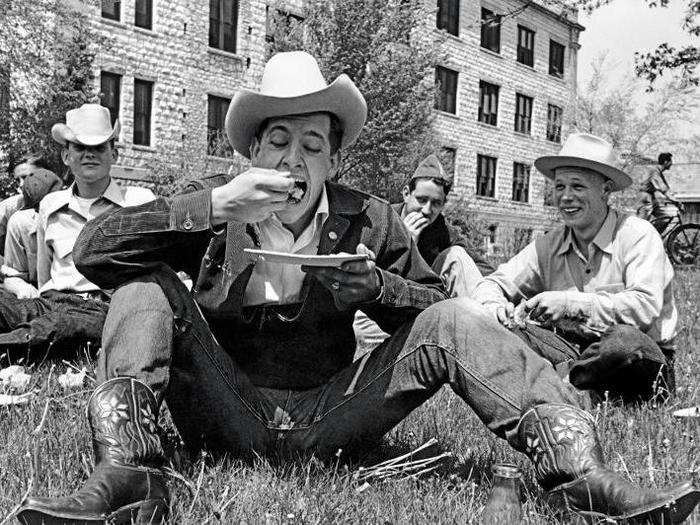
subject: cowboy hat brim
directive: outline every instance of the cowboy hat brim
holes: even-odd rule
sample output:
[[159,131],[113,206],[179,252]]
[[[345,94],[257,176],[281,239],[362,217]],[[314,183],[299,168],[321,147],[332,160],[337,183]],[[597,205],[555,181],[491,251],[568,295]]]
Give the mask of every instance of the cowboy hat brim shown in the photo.
[[69,142],[71,142],[87,146],[96,146],[119,136],[120,124],[118,118],[115,122],[111,132],[100,134],[86,134],[76,133],[64,123],[58,123],[54,124],[51,130],[51,134],[54,140],[64,146]]
[[579,157],[567,156],[544,156],[535,160],[534,164],[537,169],[546,177],[553,180],[555,176],[555,169],[563,167],[577,167],[586,168],[599,173],[610,180],[613,184],[612,191],[620,191],[632,185],[632,179],[622,171],[610,165],[592,160]]
[[253,138],[261,123],[270,118],[283,116],[322,112],[328,112],[336,115],[340,121],[343,131],[340,149],[345,149],[356,141],[366,120],[367,108],[366,101],[357,88],[347,75],[341,74],[335,81],[322,90],[295,97],[275,97],[245,90],[237,92],[228,108],[225,125],[228,138],[234,149],[246,158],[250,158],[250,148]]

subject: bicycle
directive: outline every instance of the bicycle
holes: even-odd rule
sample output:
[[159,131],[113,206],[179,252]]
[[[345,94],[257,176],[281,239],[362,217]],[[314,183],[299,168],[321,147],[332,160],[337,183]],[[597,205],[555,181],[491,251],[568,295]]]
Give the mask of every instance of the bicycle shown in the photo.
[[700,264],[700,223],[683,223],[681,209],[676,203],[667,203],[655,209],[650,221],[661,235],[664,242],[665,249],[672,262],[678,265],[691,266]]

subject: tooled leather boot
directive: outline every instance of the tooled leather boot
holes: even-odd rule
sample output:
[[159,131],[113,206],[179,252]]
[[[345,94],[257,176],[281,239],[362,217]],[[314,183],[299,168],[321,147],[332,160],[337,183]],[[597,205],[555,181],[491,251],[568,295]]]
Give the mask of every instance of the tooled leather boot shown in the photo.
[[602,452],[592,416],[574,406],[546,404],[530,409],[519,421],[518,438],[533,463],[538,481],[558,503],[596,521],[601,518],[611,518],[622,523],[670,525],[680,523],[688,517],[700,499],[700,492],[688,481],[663,489],[647,489],[630,482],[605,466]]
[[97,523],[132,524],[160,523],[167,516],[169,495],[161,468],[164,457],[157,431],[157,403],[153,393],[146,385],[134,379],[121,377],[106,381],[96,388],[88,402],[87,413],[92,433],[96,464],[95,470],[79,491],[66,497],[54,498],[27,497],[16,517],[24,524],[93,524]]

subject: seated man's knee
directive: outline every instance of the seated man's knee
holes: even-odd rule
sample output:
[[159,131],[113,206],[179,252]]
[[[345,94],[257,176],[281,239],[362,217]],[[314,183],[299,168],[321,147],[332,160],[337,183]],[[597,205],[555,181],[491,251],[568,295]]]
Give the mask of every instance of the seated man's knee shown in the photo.
[[449,328],[460,330],[466,330],[472,323],[478,323],[491,322],[492,319],[479,303],[467,297],[460,297],[437,302],[419,314],[416,320],[416,324],[423,326],[430,325],[435,325],[444,329]]

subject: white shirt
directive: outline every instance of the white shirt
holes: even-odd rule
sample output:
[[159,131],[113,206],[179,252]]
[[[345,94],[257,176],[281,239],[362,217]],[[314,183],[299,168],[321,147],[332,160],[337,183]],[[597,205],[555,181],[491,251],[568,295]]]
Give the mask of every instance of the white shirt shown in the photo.
[[[300,295],[305,275],[301,270],[300,266],[266,262],[258,260],[255,265],[245,292],[243,302],[244,307],[265,304],[292,304],[300,301]],[[266,250],[307,255],[317,255],[323,224],[329,215],[328,200],[326,190],[324,186],[315,215],[308,226],[302,232],[296,240],[291,231],[286,228],[274,214],[267,219],[257,224],[260,234],[260,248]]]

